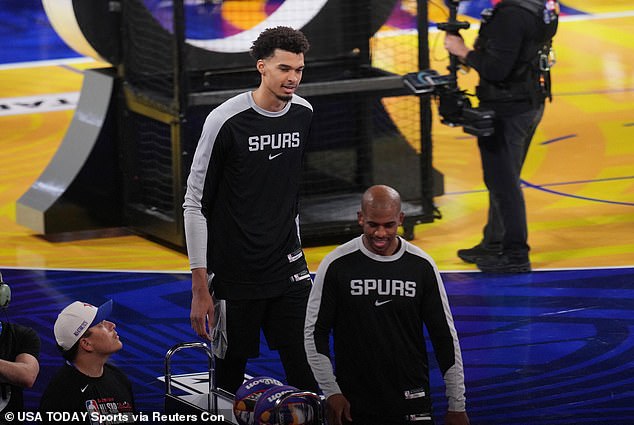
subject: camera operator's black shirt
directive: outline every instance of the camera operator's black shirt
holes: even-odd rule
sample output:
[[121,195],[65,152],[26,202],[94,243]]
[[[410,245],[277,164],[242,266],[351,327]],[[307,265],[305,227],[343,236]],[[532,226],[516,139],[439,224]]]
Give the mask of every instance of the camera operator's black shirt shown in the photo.
[[[536,18],[532,13],[518,6],[500,7],[501,3],[488,23],[482,26],[479,35],[481,45],[470,51],[466,58],[466,63],[479,73],[481,85],[507,83],[511,82],[513,78],[517,78],[517,68],[526,65],[527,55],[537,54],[531,50],[540,38],[540,27]],[[518,114],[534,108],[529,99],[512,102],[507,101],[503,102],[487,101],[480,104],[494,110],[498,116]],[[530,78],[528,74],[524,74],[526,79]]]
[[[17,357],[21,354],[29,354],[38,360],[41,347],[41,342],[37,333],[31,328],[4,321],[0,323],[0,359],[11,362],[15,362]],[[24,411],[23,387],[5,382],[0,382],[0,425],[5,423],[5,416],[10,412],[15,414]],[[11,423],[17,423],[21,424],[23,422],[15,420]]]

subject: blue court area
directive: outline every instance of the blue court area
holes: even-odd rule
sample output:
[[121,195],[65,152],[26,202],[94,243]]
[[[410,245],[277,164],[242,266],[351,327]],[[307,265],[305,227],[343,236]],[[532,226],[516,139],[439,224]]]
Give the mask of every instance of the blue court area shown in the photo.
[[[468,410],[473,424],[633,424],[634,418],[634,268],[538,271],[529,274],[504,276],[475,273],[443,273],[462,347],[466,378]],[[82,300],[97,305],[109,299],[114,299],[113,319],[124,345],[124,349],[110,359],[125,371],[132,380],[139,410],[143,412],[163,411],[164,385],[160,379],[164,374],[165,351],[177,343],[198,340],[189,326],[190,282],[188,273],[109,272],[3,269],[4,280],[13,288],[13,301],[2,314],[2,319],[33,327],[42,338],[41,370],[36,386],[25,394],[28,410],[36,409],[42,392],[54,372],[62,363],[53,338],[52,329],[57,313],[73,300]],[[206,371],[206,357],[194,350],[182,350],[172,358],[172,374],[188,374]],[[263,341],[261,358],[249,363],[248,374],[283,378],[283,371],[275,353],[269,352]],[[441,423],[445,408],[444,387],[436,365],[432,362],[432,381],[437,421]]]

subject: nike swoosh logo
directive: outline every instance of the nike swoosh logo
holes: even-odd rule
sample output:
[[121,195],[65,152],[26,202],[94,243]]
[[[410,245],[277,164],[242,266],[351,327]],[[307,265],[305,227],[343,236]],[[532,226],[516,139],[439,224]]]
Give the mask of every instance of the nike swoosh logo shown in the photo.
[[393,300],[380,301],[376,300],[375,302],[375,306],[378,307],[387,303],[391,302]]
[[278,153],[274,155],[273,154],[269,154],[268,159],[271,160],[283,154],[283,152],[279,153]]
[[82,394],[87,388],[88,388],[89,384],[87,385],[81,389]]

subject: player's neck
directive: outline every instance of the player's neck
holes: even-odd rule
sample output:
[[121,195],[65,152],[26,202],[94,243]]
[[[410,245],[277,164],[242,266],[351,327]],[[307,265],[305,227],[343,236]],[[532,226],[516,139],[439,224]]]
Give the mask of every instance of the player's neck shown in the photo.
[[271,93],[267,92],[263,87],[259,87],[259,88],[252,92],[252,97],[257,106],[267,111],[272,112],[278,112],[284,109],[289,102],[281,99],[280,99]]

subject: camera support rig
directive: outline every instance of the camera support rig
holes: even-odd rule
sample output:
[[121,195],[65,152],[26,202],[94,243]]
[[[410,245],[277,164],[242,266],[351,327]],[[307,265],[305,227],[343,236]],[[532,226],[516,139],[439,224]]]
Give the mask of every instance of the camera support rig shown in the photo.
[[[493,122],[495,115],[494,111],[480,108],[473,108],[466,92],[458,87],[457,80],[457,72],[460,66],[458,58],[454,55],[450,54],[449,58],[450,62],[448,68],[449,74],[440,76],[436,70],[429,69],[407,74],[403,78],[404,84],[417,95],[430,94],[438,99],[438,108],[442,123],[451,126],[462,126],[465,133],[477,136],[488,136],[494,133]],[[437,28],[448,33],[458,35],[459,31],[470,27],[469,22],[457,20],[457,11],[460,0],[446,0],[449,11],[449,21],[437,24]]]
[[[450,34],[459,35],[459,31],[468,29],[470,26],[469,22],[457,20],[457,11],[460,0],[449,0],[447,3],[449,10],[449,20],[446,22],[438,23],[437,26],[438,29]],[[460,66],[458,59],[455,55],[450,54],[450,63],[448,67],[449,73],[454,77],[457,86],[457,72]]]

